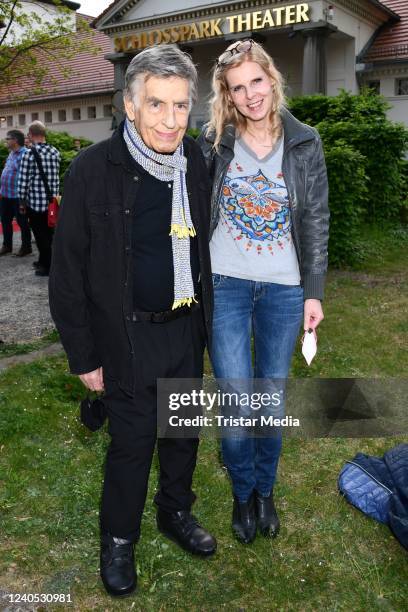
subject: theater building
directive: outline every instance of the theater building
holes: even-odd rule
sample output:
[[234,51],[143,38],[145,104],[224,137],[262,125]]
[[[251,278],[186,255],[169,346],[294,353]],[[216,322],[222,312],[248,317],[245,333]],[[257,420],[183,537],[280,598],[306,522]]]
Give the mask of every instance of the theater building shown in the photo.
[[262,42],[286,78],[288,96],[318,93],[336,95],[342,88],[357,94],[363,84],[371,85],[390,99],[394,109],[389,113],[393,119],[408,121],[408,0],[311,0],[307,3],[296,0],[249,0],[238,2],[210,0],[173,0],[169,2],[161,0],[115,0],[92,24],[112,39],[112,52],[106,57],[114,66],[115,106],[120,107],[126,67],[133,55],[149,45],[173,42],[188,50],[199,69],[199,102],[192,111],[191,127],[200,127],[207,118],[207,104],[210,88],[211,70],[215,59],[231,41],[251,36]]
[[[190,121],[191,127],[200,127],[207,120],[212,66],[215,60],[231,41],[251,36],[262,42],[285,77],[287,96],[320,93],[336,96],[341,88],[357,94],[365,84],[384,95],[392,106],[389,115],[391,119],[408,123],[408,0],[311,0],[305,3],[298,0],[246,0],[241,2],[209,0],[115,0],[98,18],[89,20],[96,31],[94,41],[101,49],[97,55],[84,52],[66,62],[71,71],[67,78],[55,66],[50,64],[49,76],[50,84],[42,93],[34,93],[33,88],[20,82],[18,94],[12,88],[0,90],[0,138],[4,138],[8,128],[18,127],[24,130],[30,121],[38,118],[54,130],[64,130],[75,136],[84,136],[96,141],[106,138],[121,116],[124,75],[131,58],[148,45],[175,42],[191,54],[199,72],[199,101],[193,109]],[[79,3],[63,0],[74,11],[81,8]],[[51,6],[49,0],[39,0],[45,6]]]

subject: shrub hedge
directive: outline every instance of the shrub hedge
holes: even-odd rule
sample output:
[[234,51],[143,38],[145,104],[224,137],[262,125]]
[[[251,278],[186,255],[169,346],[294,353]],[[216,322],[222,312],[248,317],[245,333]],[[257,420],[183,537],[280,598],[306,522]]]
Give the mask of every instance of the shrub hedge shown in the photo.
[[359,95],[353,95],[344,91],[335,97],[319,95],[292,98],[288,107],[298,119],[315,127],[322,138],[328,168],[329,184],[329,202],[331,214],[329,260],[332,265],[353,264],[357,253],[360,230],[363,223],[401,222],[407,219],[407,164],[403,159],[408,147],[408,131],[404,125],[390,121],[386,115],[389,105],[385,99],[366,89]]
[[357,262],[358,258],[357,246],[359,242],[361,225],[364,219],[365,206],[368,196],[366,169],[366,158],[351,146],[344,144],[327,147],[325,155],[329,181],[330,197],[330,216],[329,261],[331,265],[338,267],[345,263],[351,265]]
[[0,171],[1,171],[5,163],[6,159],[8,155],[8,151],[7,147],[4,142],[0,141]]

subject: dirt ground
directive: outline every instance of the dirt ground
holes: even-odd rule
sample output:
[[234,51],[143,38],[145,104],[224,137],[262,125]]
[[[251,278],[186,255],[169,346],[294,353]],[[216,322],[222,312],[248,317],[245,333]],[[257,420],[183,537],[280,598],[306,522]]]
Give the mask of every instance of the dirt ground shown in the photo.
[[[36,277],[33,263],[38,257],[38,252],[33,244],[33,254],[21,258],[8,254],[0,257],[0,340],[6,343],[23,342],[28,342],[40,337],[54,327],[49,310],[48,301],[48,277]],[[20,247],[20,233],[14,233],[13,253],[16,253]]]

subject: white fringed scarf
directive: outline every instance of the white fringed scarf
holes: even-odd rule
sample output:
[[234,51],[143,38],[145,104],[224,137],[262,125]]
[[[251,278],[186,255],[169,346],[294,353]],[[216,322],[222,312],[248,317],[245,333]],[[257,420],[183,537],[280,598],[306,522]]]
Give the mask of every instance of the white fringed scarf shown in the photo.
[[135,161],[139,164],[150,174],[159,180],[164,182],[173,181],[173,195],[170,234],[172,242],[174,277],[174,300],[172,310],[184,305],[191,306],[192,302],[196,301],[194,297],[194,287],[191,273],[190,256],[190,237],[194,237],[196,233],[191,218],[186,182],[187,160],[184,156],[182,142],[172,155],[159,154],[146,146],[132,122],[126,118],[124,129],[124,139],[130,153]]

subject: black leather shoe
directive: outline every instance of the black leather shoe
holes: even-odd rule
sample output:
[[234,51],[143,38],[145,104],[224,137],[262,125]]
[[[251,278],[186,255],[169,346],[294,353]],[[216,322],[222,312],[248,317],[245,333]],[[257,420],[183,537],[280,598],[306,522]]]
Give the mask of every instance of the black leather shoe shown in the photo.
[[121,538],[117,538],[107,534],[102,534],[101,539],[100,574],[106,591],[112,596],[119,597],[129,594],[135,590],[137,582],[137,577],[134,564],[134,545],[132,541]]
[[21,247],[17,253],[14,255],[17,257],[23,257],[32,253],[32,248],[30,247]]
[[240,502],[234,494],[234,497],[232,519],[232,528],[235,535],[240,542],[247,544],[251,543],[255,539],[256,533],[256,519],[253,493],[247,502]]
[[157,516],[157,527],[161,533],[176,543],[181,547],[191,553],[203,556],[209,556],[215,553],[217,547],[217,543],[215,538],[201,527],[196,518],[188,511],[179,511],[172,513],[168,513],[158,509]]
[[8,254],[12,252],[12,249],[10,247],[4,246],[0,249],[0,256]]
[[272,492],[268,497],[264,497],[255,492],[256,513],[257,517],[258,528],[261,534],[265,537],[270,537],[274,538],[278,535],[280,527],[280,523],[274,503]]

